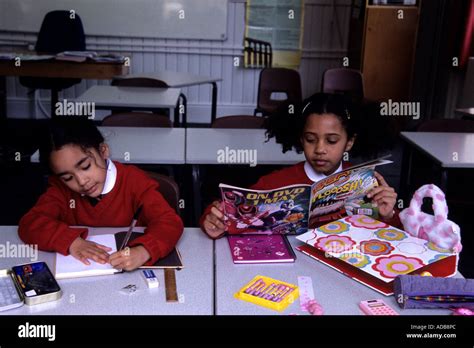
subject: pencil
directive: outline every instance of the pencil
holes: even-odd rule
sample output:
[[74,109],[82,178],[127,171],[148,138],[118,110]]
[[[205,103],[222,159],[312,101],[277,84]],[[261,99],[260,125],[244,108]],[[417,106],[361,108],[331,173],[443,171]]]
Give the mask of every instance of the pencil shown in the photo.
[[143,207],[143,205],[140,205],[138,209],[136,211],[134,215],[130,226],[125,237],[119,250],[120,251],[124,249],[128,242],[131,236],[133,230],[138,220],[138,218],[140,214]]

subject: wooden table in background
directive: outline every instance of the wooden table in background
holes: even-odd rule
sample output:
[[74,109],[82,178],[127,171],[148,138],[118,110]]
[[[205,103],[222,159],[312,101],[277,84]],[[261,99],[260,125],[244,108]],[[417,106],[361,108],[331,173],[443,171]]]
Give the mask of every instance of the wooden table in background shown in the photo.
[[54,58],[49,60],[35,61],[22,61],[20,66],[15,66],[15,60],[0,61],[0,119],[5,119],[7,115],[6,76],[26,76],[50,78],[72,78],[95,79],[111,79],[118,75],[127,75],[130,68],[122,63],[99,63],[86,61],[81,63],[55,60]]

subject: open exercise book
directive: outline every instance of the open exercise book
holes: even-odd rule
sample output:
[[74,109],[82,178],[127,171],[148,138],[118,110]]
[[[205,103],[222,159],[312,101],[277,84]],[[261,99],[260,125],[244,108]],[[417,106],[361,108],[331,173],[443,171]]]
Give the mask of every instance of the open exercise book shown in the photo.
[[[58,253],[56,255],[55,272],[56,279],[62,279],[94,276],[109,275],[122,271],[114,268],[109,264],[101,264],[90,260],[91,265],[86,265],[81,262],[70,255],[66,256]],[[117,245],[121,245],[126,233],[126,231],[110,234],[106,234],[90,236],[86,239],[111,248],[110,255],[117,250]],[[175,268],[179,269],[183,267],[181,256],[178,249],[174,248],[171,253],[164,258],[159,260],[153,265],[139,267],[142,268]],[[140,236],[143,233],[137,232],[133,232],[130,241]]]
[[347,215],[358,214],[363,214],[377,217],[378,211],[366,198],[366,194],[373,188],[379,185],[374,174],[374,167],[392,162],[384,159],[390,156],[386,156],[375,160],[360,164],[328,176],[324,179],[311,185],[293,185],[282,187],[272,190],[254,190],[220,184],[221,194],[224,205],[224,211],[229,223],[228,234],[298,234],[306,232],[310,228],[319,226]]

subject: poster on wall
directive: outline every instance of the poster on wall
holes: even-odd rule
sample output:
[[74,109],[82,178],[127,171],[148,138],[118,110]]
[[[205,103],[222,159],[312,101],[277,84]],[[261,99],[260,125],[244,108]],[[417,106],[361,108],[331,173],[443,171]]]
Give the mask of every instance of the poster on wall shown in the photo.
[[[299,68],[301,56],[303,28],[304,6],[304,0],[247,0],[245,37],[267,42],[271,44],[273,55],[273,67]],[[246,59],[245,64],[246,67],[251,67],[252,62]]]

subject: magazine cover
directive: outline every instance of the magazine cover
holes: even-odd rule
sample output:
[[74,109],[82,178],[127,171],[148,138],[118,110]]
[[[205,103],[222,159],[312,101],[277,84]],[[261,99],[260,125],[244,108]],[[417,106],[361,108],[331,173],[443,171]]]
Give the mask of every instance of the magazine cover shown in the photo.
[[297,234],[306,232],[308,226],[309,206],[310,202],[311,188],[309,185],[298,185],[288,186],[280,189],[268,191],[258,191],[220,184],[221,193],[224,204],[224,210],[229,223],[228,230],[228,234],[240,234],[244,233],[261,234]]
[[224,211],[229,223],[228,234],[242,234],[246,233],[259,234],[300,234],[305,232],[310,228],[314,228],[349,215],[362,214],[377,218],[379,213],[366,197],[367,192],[378,185],[374,172],[375,166],[390,163],[383,157],[378,159],[355,166],[329,176],[322,180],[311,185],[293,185],[271,190],[253,190],[223,184],[219,185],[224,206]]
[[373,188],[379,185],[374,175],[374,170],[371,166],[342,171],[312,185],[312,189],[310,215],[310,220],[309,224],[310,228],[314,228],[331,221],[339,219],[346,215],[363,214],[371,216],[375,218],[378,217],[378,211],[369,201],[365,200],[366,194]]

